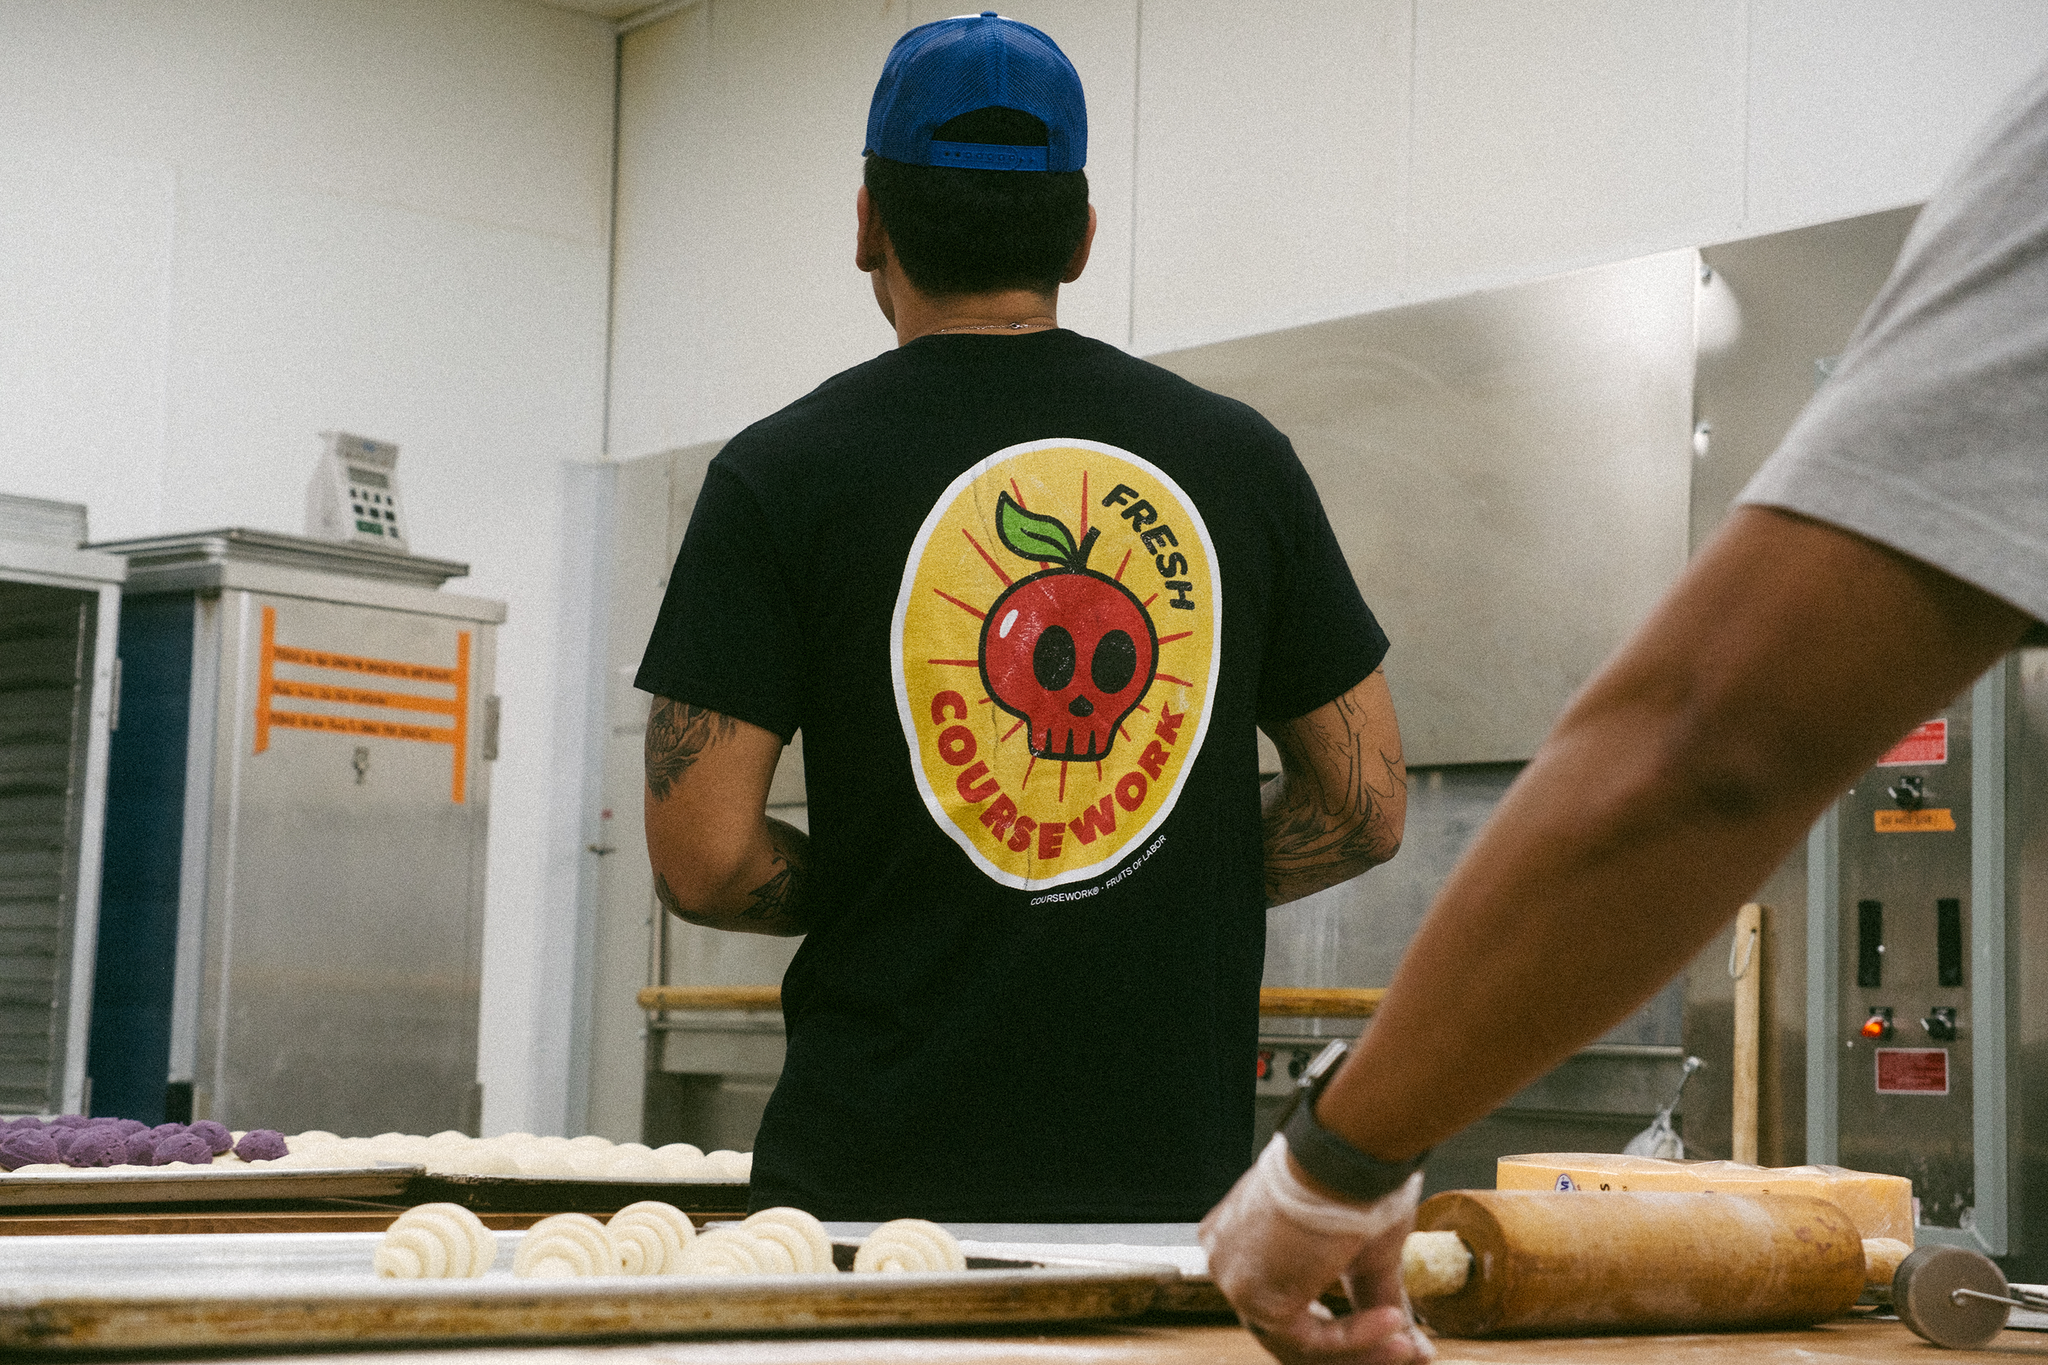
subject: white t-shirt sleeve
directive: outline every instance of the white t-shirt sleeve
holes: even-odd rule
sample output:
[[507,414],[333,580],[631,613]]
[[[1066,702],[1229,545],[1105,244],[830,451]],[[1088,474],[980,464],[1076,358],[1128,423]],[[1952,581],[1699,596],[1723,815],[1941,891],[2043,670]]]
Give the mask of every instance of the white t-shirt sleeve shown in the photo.
[[2042,69],[1980,135],[1915,224],[1893,273],[1862,320],[1834,372],[1738,501],[1784,508],[1864,535],[1948,572],[2048,621],[2048,68]]

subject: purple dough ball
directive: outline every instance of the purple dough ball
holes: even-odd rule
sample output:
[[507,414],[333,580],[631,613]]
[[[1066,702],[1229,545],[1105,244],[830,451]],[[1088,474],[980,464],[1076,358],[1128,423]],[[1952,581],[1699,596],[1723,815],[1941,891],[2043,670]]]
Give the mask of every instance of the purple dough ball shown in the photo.
[[173,1162],[184,1162],[192,1164],[212,1164],[213,1152],[205,1138],[194,1132],[185,1132],[163,1138],[156,1146],[154,1156],[155,1165],[164,1165]]
[[190,1125],[190,1131],[207,1142],[211,1155],[219,1155],[228,1152],[233,1145],[233,1139],[230,1132],[223,1124],[210,1120],[201,1120]]
[[40,1131],[44,1125],[39,1117],[31,1115],[4,1121],[0,1126],[6,1131]]
[[17,1130],[0,1139],[0,1166],[10,1171],[25,1165],[55,1163],[62,1159],[53,1139],[41,1130]]
[[44,1131],[51,1141],[61,1160],[71,1145],[80,1134],[81,1130],[71,1126],[61,1127],[52,1126]]
[[264,1161],[277,1159],[286,1155],[288,1149],[282,1134],[274,1130],[258,1129],[248,1131],[234,1149],[236,1155],[246,1161]]
[[148,1129],[128,1135],[125,1141],[125,1164],[148,1166],[154,1164],[154,1151],[159,1139]]
[[124,1137],[129,1137],[135,1134],[149,1131],[150,1126],[138,1120],[127,1118],[108,1120]]
[[66,1164],[75,1167],[102,1167],[120,1164],[126,1157],[126,1143],[122,1135],[113,1126],[93,1126],[81,1130],[65,1150],[64,1157]]
[[88,1116],[73,1114],[65,1114],[51,1120],[47,1126],[61,1128],[78,1128],[88,1126],[92,1121]]
[[153,1127],[150,1131],[159,1138],[173,1136],[185,1133],[190,1130],[186,1124],[175,1122],[167,1122]]

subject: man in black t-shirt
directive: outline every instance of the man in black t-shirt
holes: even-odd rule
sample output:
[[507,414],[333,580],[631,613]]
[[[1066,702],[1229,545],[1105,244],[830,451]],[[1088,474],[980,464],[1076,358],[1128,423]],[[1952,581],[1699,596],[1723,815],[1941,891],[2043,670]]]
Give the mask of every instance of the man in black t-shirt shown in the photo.
[[[891,51],[870,114],[856,256],[899,343],[733,438],[710,467],[636,684],[655,695],[647,737],[647,830],[658,898],[692,924],[806,937],[783,983],[788,1057],[756,1144],[753,1200],[853,1221],[912,1215],[956,1221],[1193,1221],[1249,1164],[1264,908],[1328,887],[1393,855],[1405,815],[1405,771],[1381,662],[1387,643],[1353,583],[1309,480],[1286,440],[1252,410],[1056,325],[1057,288],[1082,273],[1095,226],[1084,177],[1085,119],[1078,77],[1048,36],[990,13],[912,29]],[[781,747],[804,732],[809,835],[765,816],[765,796]],[[1276,740],[1284,771],[1260,790],[1254,727]]]

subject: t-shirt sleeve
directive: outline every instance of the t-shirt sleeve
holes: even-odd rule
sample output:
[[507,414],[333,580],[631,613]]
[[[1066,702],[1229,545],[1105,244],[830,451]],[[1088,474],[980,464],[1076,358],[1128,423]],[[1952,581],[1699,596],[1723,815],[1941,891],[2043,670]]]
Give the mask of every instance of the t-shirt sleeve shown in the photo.
[[634,685],[640,689],[675,701],[705,707],[772,731],[788,741],[799,728],[799,666],[796,643],[801,637],[783,567],[772,549],[777,544],[753,492],[739,476],[714,459],[706,475]]
[[1286,452],[1287,488],[1283,506],[1287,512],[1277,548],[1280,566],[1266,632],[1257,713],[1261,726],[1298,718],[1341,696],[1377,669],[1389,649],[1389,641],[1361,594],[1313,484],[1289,446]]
[[1918,219],[1896,265],[1834,371],[1739,501],[1788,509],[1886,544],[2048,620],[2048,69],[2044,69],[1986,131]]

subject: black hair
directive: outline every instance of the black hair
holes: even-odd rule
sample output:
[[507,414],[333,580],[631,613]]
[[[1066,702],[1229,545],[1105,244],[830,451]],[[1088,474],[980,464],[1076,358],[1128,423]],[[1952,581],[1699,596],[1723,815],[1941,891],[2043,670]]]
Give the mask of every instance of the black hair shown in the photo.
[[[1057,288],[1087,230],[1088,193],[1085,173],[991,170],[915,166],[870,154],[865,161],[864,184],[901,265],[913,285],[930,296],[956,296],[1019,287],[1047,294]],[[1045,124],[1030,113],[992,106],[956,117],[936,129],[936,140],[999,145],[1044,146],[1048,141]]]

